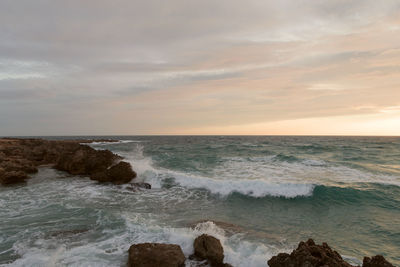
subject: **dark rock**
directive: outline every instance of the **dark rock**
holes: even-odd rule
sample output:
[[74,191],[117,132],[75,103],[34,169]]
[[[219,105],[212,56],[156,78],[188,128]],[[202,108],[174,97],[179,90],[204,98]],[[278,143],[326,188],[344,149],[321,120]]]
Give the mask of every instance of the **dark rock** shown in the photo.
[[129,252],[128,267],[181,267],[185,266],[185,257],[180,247],[180,246],[172,244],[145,243],[144,243],[142,244],[138,244],[130,246]]
[[221,266],[223,265],[224,253],[223,248],[219,240],[216,238],[212,236],[206,234],[202,234],[202,235],[197,237],[194,242],[194,255],[201,260],[208,260],[211,264],[213,266]]
[[386,260],[382,255],[376,255],[371,258],[367,257],[364,257],[363,262],[363,267],[394,267],[394,265],[393,265]]
[[41,165],[53,165],[56,169],[67,172],[74,175],[83,175],[92,176],[91,178],[99,181],[110,182],[117,184],[127,183],[137,176],[132,169],[129,163],[123,162],[113,165],[122,158],[108,150],[96,150],[89,146],[80,144],[77,140],[54,141],[38,139],[28,139],[0,138],[0,167],[2,170],[0,177],[0,184],[9,184],[22,182],[28,177],[27,175],[38,171],[37,167]]
[[93,180],[95,180],[101,182],[110,182],[116,184],[121,184],[128,183],[137,176],[136,175],[136,174],[132,169],[130,164],[122,161],[117,164],[106,170],[96,172],[89,177]]
[[2,162],[1,165],[1,167],[7,171],[21,171],[27,173],[34,173],[38,172],[38,170],[33,164],[33,163],[28,160],[24,159],[10,159],[12,160],[7,160]]
[[19,183],[24,183],[27,178],[28,178],[27,174],[21,171],[10,171],[8,172],[3,169],[0,169],[0,183],[4,185],[7,185]]
[[61,238],[68,237],[79,234],[85,233],[89,231],[89,229],[76,229],[72,230],[64,230],[52,232],[50,235],[52,237],[57,237]]
[[113,166],[109,169],[107,171],[107,176],[109,177],[110,181],[114,183],[115,184],[120,184],[127,183],[134,179],[137,175],[132,169],[131,165],[126,162],[122,161],[117,164]]
[[72,174],[77,175],[88,175],[93,174],[97,172],[104,171],[116,161],[119,157],[110,151],[106,150],[101,150],[99,151],[92,148],[84,145],[80,145],[75,151],[64,151],[59,158],[55,167],[56,169],[66,171]]
[[339,254],[339,253],[333,250],[325,243],[321,245],[316,245],[312,239],[310,239],[306,242],[300,242],[297,249],[296,249],[290,254],[285,253],[281,253],[273,257],[267,262],[270,267],[317,267],[322,266],[353,267],[349,263],[345,262]]
[[151,185],[149,183],[145,183],[143,182],[141,183],[133,183],[132,185],[139,188],[147,189],[151,189]]

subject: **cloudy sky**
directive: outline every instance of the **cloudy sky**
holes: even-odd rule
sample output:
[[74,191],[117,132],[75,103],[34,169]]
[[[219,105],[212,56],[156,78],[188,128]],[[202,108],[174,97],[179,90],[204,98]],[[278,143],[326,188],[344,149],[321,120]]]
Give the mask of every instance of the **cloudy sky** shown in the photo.
[[1,0],[0,5],[0,135],[185,134],[267,134],[400,135],[400,0],[298,0],[194,1],[186,0],[136,1],[70,0],[66,1],[42,0]]

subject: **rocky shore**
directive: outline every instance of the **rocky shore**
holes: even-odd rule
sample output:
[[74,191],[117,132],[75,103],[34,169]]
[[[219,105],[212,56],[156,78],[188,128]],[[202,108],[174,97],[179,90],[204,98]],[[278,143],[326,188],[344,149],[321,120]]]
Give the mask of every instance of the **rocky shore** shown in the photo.
[[[38,172],[38,167],[46,165],[73,175],[82,175],[102,183],[123,184],[128,183],[132,184],[132,189],[139,188],[151,189],[151,185],[143,183],[132,183],[136,175],[130,164],[117,155],[108,150],[96,150],[85,144],[96,140],[75,140],[53,141],[41,139],[29,139],[1,138],[0,143],[0,184],[4,186],[25,182],[30,178],[30,174]],[[191,266],[229,267],[230,265],[224,261],[224,249],[220,241],[216,238],[206,234],[198,236],[194,241],[193,248],[194,253],[187,259],[183,253],[181,247],[175,244],[165,244],[151,243],[133,244],[129,249],[128,266],[153,267],[159,266],[164,267],[174,266],[178,267],[185,266],[189,260]],[[332,267],[355,267],[344,260],[339,253],[334,250],[326,243],[318,246],[311,238],[306,242],[300,242],[297,248],[290,253],[281,253],[269,259],[265,259],[265,263],[272,267],[317,267],[321,266]],[[362,267],[395,267],[380,254],[370,258],[366,256],[363,260]],[[233,225],[220,222],[220,224],[227,226],[233,231],[240,230]],[[54,233],[55,236],[66,233]]]
[[[131,165],[127,162],[122,161],[122,158],[108,150],[96,150],[82,143],[91,143],[94,140],[71,140],[55,141],[40,139],[25,139],[3,138],[0,141],[0,184],[7,185],[22,183],[29,179],[29,175],[37,172],[39,166],[45,165],[49,165],[58,170],[64,171],[70,174],[88,176],[93,180],[101,182],[107,182],[115,184],[122,184],[131,182],[136,177],[136,173],[132,169]],[[144,188],[150,187],[145,184]]]
[[[337,251],[331,249],[327,243],[318,246],[311,238],[306,242],[300,242],[297,248],[291,254],[285,253],[281,253],[265,262],[271,267],[361,267],[352,265],[346,262]],[[186,261],[185,257],[180,246],[173,244],[144,243],[140,244],[135,244],[130,247],[129,252],[128,267],[155,267],[159,266],[166,267],[184,267]],[[233,265],[224,262],[224,251],[220,241],[217,238],[204,234],[197,237],[194,242],[194,254],[189,257],[191,261],[190,266],[230,267]],[[382,255],[377,255],[373,257],[364,257],[362,267],[396,267],[390,263]]]

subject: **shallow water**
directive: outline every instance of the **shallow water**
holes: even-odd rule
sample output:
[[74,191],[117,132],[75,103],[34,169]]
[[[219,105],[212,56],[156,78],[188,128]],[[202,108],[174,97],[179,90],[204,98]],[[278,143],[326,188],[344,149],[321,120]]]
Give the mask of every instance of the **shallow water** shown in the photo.
[[[152,183],[153,189],[134,192],[128,190],[126,186],[102,185],[82,177],[75,177],[45,167],[25,185],[0,188],[0,264],[14,266],[123,266],[127,259],[127,250],[131,244],[142,242],[159,242],[180,244],[186,256],[191,255],[194,238],[201,233],[208,233],[218,237],[224,243],[225,261],[236,266],[267,266],[266,262],[272,255],[293,249],[301,239],[313,238],[318,242],[326,241],[352,263],[360,263],[363,256],[381,254],[394,263],[400,265],[400,138],[376,137],[181,137],[119,137],[110,137],[121,142],[110,143],[96,143],[91,145],[97,149],[109,149],[125,157],[138,173],[138,180]],[[199,222],[209,220],[223,223]]]

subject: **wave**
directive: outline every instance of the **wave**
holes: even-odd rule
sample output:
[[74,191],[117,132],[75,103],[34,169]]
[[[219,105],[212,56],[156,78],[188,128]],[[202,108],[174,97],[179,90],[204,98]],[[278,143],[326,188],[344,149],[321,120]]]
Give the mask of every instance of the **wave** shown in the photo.
[[211,192],[211,193],[223,196],[227,196],[236,193],[258,198],[269,196],[291,198],[302,196],[311,196],[314,188],[313,184],[268,183],[268,182],[261,180],[249,180],[251,179],[243,180],[219,180],[210,178],[195,176],[191,176],[184,174],[180,174],[175,172],[173,177],[176,183],[187,188],[194,189],[205,189]]
[[330,166],[325,161],[314,159],[308,159],[293,163],[285,162],[276,163],[273,156],[246,158],[237,157],[229,158],[224,158],[224,163],[215,167],[208,175],[174,170],[156,166],[151,157],[144,156],[142,145],[138,144],[132,150],[121,153],[132,165],[138,175],[138,180],[150,183],[155,188],[178,186],[188,189],[200,189],[222,197],[226,197],[233,194],[239,194],[255,198],[274,197],[292,198],[313,196],[316,186],[343,186],[351,187],[355,183],[373,183],[395,185],[400,185],[396,177],[387,176],[381,177],[344,166]]
[[[196,224],[194,228],[178,228],[162,227],[155,225],[145,225],[139,226],[141,234],[134,241],[134,243],[147,242],[171,243],[180,245],[186,257],[193,254],[193,243],[195,238],[202,234],[206,234],[211,235],[219,239],[224,249],[224,262],[231,264],[234,266],[266,266],[266,261],[275,254],[282,251],[282,248],[278,249],[272,246],[268,246],[264,244],[256,242],[249,242],[243,239],[241,235],[230,235],[226,234],[225,230],[221,228],[211,221],[207,221]],[[137,232],[138,225],[137,222],[137,217],[126,216],[127,224],[128,228],[133,229]],[[189,259],[186,266],[192,266]]]
[[324,203],[328,205],[330,203],[337,203],[353,205],[357,205],[358,202],[361,205],[378,205],[390,209],[397,209],[400,204],[400,189],[398,186],[377,184],[363,184],[358,187],[341,187],[320,185],[315,187],[313,194],[312,201],[316,201],[319,203]]
[[[111,145],[118,144],[135,143],[140,143],[144,141],[138,140],[115,140],[115,141],[95,142],[89,143],[89,145]],[[83,143],[86,144],[88,143]]]

